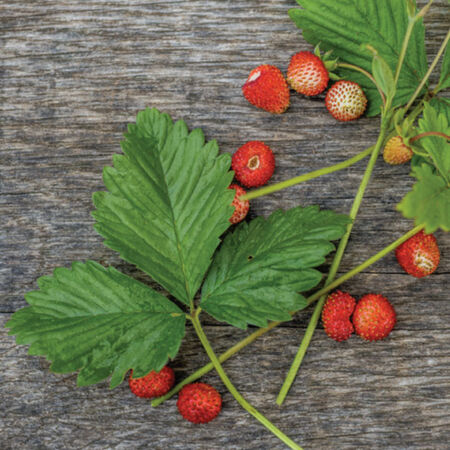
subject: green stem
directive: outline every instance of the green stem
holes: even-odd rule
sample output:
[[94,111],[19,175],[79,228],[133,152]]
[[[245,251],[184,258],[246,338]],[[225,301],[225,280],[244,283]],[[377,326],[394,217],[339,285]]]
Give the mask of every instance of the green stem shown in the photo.
[[[339,286],[349,279],[362,271],[382,258],[391,251],[421,230],[424,226],[418,226],[411,230],[376,254],[361,264],[318,291],[307,299],[308,305],[317,300],[325,294]],[[275,321],[263,328],[259,328],[244,339],[239,342],[218,357],[219,361],[222,363],[266,333],[281,324],[283,322]],[[184,380],[176,385],[173,389],[163,396],[153,400],[151,404],[155,407],[167,400],[180,391],[182,387],[198,379],[210,371],[214,368],[213,364],[209,363],[196,371]],[[297,312],[292,312],[291,315],[293,315]]]
[[229,391],[240,405],[253,416],[284,443],[293,450],[302,450],[302,448],[295,443],[280,430],[262,414],[246,401],[243,397],[237,390],[225,372],[219,360],[213,350],[202,328],[197,314],[192,318],[191,318],[194,328],[215,369],[223,382]]
[[383,92],[381,88],[377,83],[374,77],[367,71],[358,66],[352,64],[344,63],[338,63],[337,66],[338,67],[348,68],[354,70],[361,72],[363,74],[372,81],[372,82],[376,87],[381,97],[384,107],[386,104],[386,100]]
[[363,159],[371,153],[374,147],[373,146],[340,163],[314,171],[292,178],[288,180],[258,189],[241,196],[240,200],[249,200],[273,193],[291,186],[337,171],[348,167],[358,162]]
[[[386,129],[384,122],[382,122],[380,133],[368,164],[353,202],[349,216],[351,221],[347,228],[346,232],[340,242],[331,266],[325,285],[329,285],[335,277],[345,251],[357,215],[366,189],[371,177],[377,158],[385,137]],[[277,398],[276,403],[281,406],[297,374],[304,356],[311,340],[319,318],[326,296],[323,295],[316,306],[307,328],[306,332],[283,384]]]
[[429,77],[436,66],[445,49],[450,38],[450,30],[446,36],[437,54],[425,75],[421,82],[418,86],[410,99],[405,108],[406,112],[411,106],[423,88]]
[[308,305],[309,305],[317,300],[323,295],[334,289],[342,284],[346,281],[365,269],[379,260],[385,256],[391,251],[393,250],[408,239],[416,234],[424,228],[424,225],[419,225],[414,228],[395,241],[373,256],[360,265],[351,270],[331,283],[327,286],[318,291],[307,299]]
[[[213,363],[208,363],[189,376],[179,383],[166,394],[153,400],[150,404],[154,407],[158,406],[165,401],[169,399],[176,394],[186,385],[200,378],[207,373],[214,369]],[[278,325],[281,322],[271,322],[267,327],[259,328],[254,332],[230,348],[219,356],[219,361],[223,362],[227,360],[235,354],[254,341],[262,335],[266,333]]]
[[406,32],[403,41],[402,46],[396,68],[394,79],[394,86],[396,89],[399,78],[404,59],[406,55],[407,49],[412,32],[414,27],[416,23],[416,18],[414,18],[409,20]]

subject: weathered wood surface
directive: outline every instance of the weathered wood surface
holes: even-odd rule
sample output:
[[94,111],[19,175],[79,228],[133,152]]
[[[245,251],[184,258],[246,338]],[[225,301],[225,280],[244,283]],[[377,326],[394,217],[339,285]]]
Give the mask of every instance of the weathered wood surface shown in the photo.
[[[248,139],[262,139],[272,146],[278,159],[274,182],[343,160],[374,142],[377,132],[377,119],[365,119],[345,125],[337,123],[325,112],[322,98],[310,100],[293,95],[291,108],[283,116],[273,116],[251,107],[243,98],[239,89],[251,69],[262,63],[272,63],[285,70],[292,53],[309,48],[285,13],[295,2],[288,0],[257,2],[251,0],[219,1],[0,1],[1,76],[0,247],[0,327],[24,302],[23,293],[36,287],[35,279],[75,260],[95,259],[144,280],[150,281],[103,246],[100,237],[92,230],[91,193],[102,188],[101,167],[110,164],[127,123],[145,106],[155,106],[177,118],[184,118],[191,128],[202,127],[208,139],[216,138],[223,151],[231,152]],[[225,364],[232,379],[252,403],[304,447],[314,449],[404,448],[445,449],[450,441],[449,367],[450,317],[449,295],[450,241],[443,233],[437,233],[443,259],[436,275],[419,281],[404,274],[391,255],[344,285],[357,296],[374,290],[388,296],[398,311],[398,325],[388,340],[370,345],[355,337],[340,345],[327,338],[321,328],[316,333],[300,373],[282,410],[273,404],[311,313],[307,311],[258,341]],[[284,447],[235,403],[214,373],[204,377],[224,394],[224,410],[217,419],[207,426],[192,426],[177,414],[174,399],[156,409],[132,396],[125,383],[111,393],[105,384],[79,389],[75,387],[75,375],[52,375],[44,358],[31,357],[2,329],[0,340],[2,370],[0,376],[0,448],[38,448],[272,449]],[[411,223],[401,218],[394,207],[411,185],[407,167],[388,167],[379,159],[340,271],[345,272],[410,228]],[[300,204],[316,204],[347,213],[364,168],[364,162],[335,176],[327,176],[253,202],[251,214],[268,214],[272,209]],[[430,56],[434,55],[448,28],[448,8],[446,0],[436,0],[426,21],[428,27],[427,44]],[[190,329],[181,351],[173,363],[178,380],[206,361],[205,355]],[[223,351],[246,334],[210,321],[206,329],[216,350]]]

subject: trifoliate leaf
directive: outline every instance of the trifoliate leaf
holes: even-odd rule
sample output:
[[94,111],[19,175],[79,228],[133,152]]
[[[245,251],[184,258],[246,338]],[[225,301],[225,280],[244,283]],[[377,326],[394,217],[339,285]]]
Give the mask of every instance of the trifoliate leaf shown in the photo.
[[439,91],[441,91],[450,87],[450,46],[447,44],[444,54],[441,67],[441,71],[440,78],[438,86],[439,86]]
[[[447,183],[450,183],[450,144],[445,138],[432,136],[422,138],[418,141],[430,156],[437,170]],[[441,114],[428,103],[424,105],[423,117],[418,122],[419,127],[418,128],[419,133],[434,132],[440,132],[446,135],[450,135],[450,128],[446,114]]]
[[71,270],[63,268],[55,269],[53,277],[47,276],[38,279],[40,290],[29,292],[25,298],[30,305],[16,312],[6,324],[11,330],[9,334],[16,334],[17,344],[31,344],[29,353],[33,355],[44,355],[52,362],[51,369],[57,373],[71,372],[81,369],[78,376],[78,386],[96,383],[112,374],[111,383],[112,388],[120,384],[126,372],[133,367],[135,377],[143,376],[152,370],[160,370],[168,360],[176,355],[185,331],[185,315],[178,307],[156,291],[110,267],[106,268],[92,261],[85,263],[74,262]]
[[109,192],[97,192],[94,196],[94,202],[97,209],[93,214],[97,222],[94,228],[106,239],[105,244],[120,253],[122,258],[134,264],[152,277],[178,299],[187,304],[193,299],[211,262],[211,258],[219,242],[219,236],[228,228],[233,209],[230,205],[234,197],[234,191],[227,189],[234,174],[229,171],[231,158],[229,154],[218,155],[218,147],[215,141],[205,144],[202,130],[195,130],[189,133],[186,124],[181,120],[174,124],[169,116],[154,109],[146,109],[137,115],[136,124],[130,124],[122,145],[125,155],[114,155],[114,168],[106,167],[104,171],[104,182]]
[[[375,48],[391,69],[394,74],[408,23],[407,1],[400,0],[296,0],[303,9],[291,9],[288,14],[298,27],[303,30],[303,37],[314,46],[320,42],[322,50],[334,50],[333,55],[339,57],[340,61],[356,65],[371,73],[372,54],[361,50],[361,45],[368,44]],[[392,105],[396,106],[405,104],[411,96],[427,71],[427,64],[424,41],[424,27],[421,18],[414,27],[398,83],[396,96]],[[364,90],[369,101],[367,113],[370,117],[379,113],[382,102],[375,85],[363,75],[356,71],[340,69],[338,75],[359,83]]]
[[406,218],[414,219],[416,225],[420,225],[425,224],[425,233],[431,233],[441,228],[445,231],[450,231],[450,188],[443,177],[436,173],[433,173],[433,168],[427,164],[423,164],[414,168],[413,174],[418,180],[414,185],[412,189],[403,199],[396,208],[403,213]]
[[239,328],[246,328],[247,324],[265,326],[268,320],[290,320],[289,311],[297,310],[306,306],[304,297],[299,294],[316,286],[322,278],[322,274],[313,268],[323,263],[326,255],[335,248],[330,241],[338,239],[344,234],[349,220],[347,216],[339,215],[331,211],[319,211],[318,207],[312,206],[303,208],[299,207],[284,212],[280,210],[273,213],[267,220],[260,216],[249,223],[243,223],[232,233],[227,236],[215,257],[202,289],[201,307],[218,320],[227,322]]

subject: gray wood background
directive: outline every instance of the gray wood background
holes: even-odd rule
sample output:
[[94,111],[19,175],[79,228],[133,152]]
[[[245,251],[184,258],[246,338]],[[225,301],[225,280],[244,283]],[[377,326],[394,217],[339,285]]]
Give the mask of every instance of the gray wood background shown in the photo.
[[[92,227],[92,192],[102,189],[101,168],[110,164],[127,123],[145,106],[154,106],[186,121],[191,128],[202,127],[208,139],[217,138],[222,151],[233,152],[248,139],[263,139],[276,152],[275,182],[343,160],[376,141],[378,120],[365,118],[354,123],[338,124],[325,110],[323,97],[308,99],[293,94],[291,108],[278,117],[249,106],[239,91],[250,70],[262,63],[275,64],[285,71],[291,54],[309,47],[286,14],[294,0],[174,1],[102,1],[0,0],[1,147],[0,176],[0,326],[24,303],[23,293],[36,288],[35,279],[75,260],[95,259],[147,282],[151,281],[106,248]],[[441,232],[436,233],[443,257],[436,274],[420,281],[403,273],[392,254],[343,286],[357,297],[372,291],[386,295],[396,307],[399,322],[387,340],[369,345],[356,336],[341,345],[327,338],[321,327],[317,330],[300,373],[283,408],[275,407],[275,397],[300,341],[312,310],[306,310],[224,364],[231,378],[249,400],[298,443],[308,449],[404,449],[408,448],[441,449],[450,448],[449,375],[450,311],[448,289],[450,265],[450,239]],[[27,347],[18,346],[3,328],[0,337],[0,448],[5,449],[145,448],[160,449],[282,449],[281,443],[236,404],[213,372],[203,378],[222,392],[225,406],[219,417],[207,426],[195,426],[181,419],[174,399],[156,409],[131,394],[126,383],[111,392],[105,383],[85,388],[75,388],[75,375],[52,375],[44,358],[27,356]],[[394,209],[412,183],[407,166],[389,167],[380,157],[340,271],[344,273],[412,227]],[[362,162],[352,168],[252,202],[250,215],[269,214],[274,208],[311,204],[348,212],[366,163]],[[448,2],[436,0],[427,18],[427,47],[431,60],[448,28]],[[178,381],[208,360],[190,329],[181,351],[173,363]],[[247,334],[209,320],[206,331],[219,353]]]

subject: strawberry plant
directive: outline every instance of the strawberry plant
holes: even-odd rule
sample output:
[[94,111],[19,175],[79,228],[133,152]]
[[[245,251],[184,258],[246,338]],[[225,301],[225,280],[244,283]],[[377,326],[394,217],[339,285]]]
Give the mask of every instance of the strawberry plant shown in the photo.
[[[123,155],[114,155],[113,166],[104,168],[103,178],[106,190],[93,194],[95,228],[109,248],[150,276],[164,291],[154,289],[110,267],[105,267],[93,261],[74,262],[71,269],[57,268],[52,275],[38,279],[39,289],[26,294],[28,306],[16,312],[7,324],[19,344],[29,344],[31,355],[43,355],[52,361],[51,370],[57,373],[79,371],[77,381],[81,387],[110,377],[110,388],[118,386],[130,370],[130,386],[145,397],[167,393],[152,402],[154,407],[181,390],[178,406],[183,416],[195,423],[206,423],[218,415],[221,408],[221,395],[205,383],[189,384],[214,368],[237,402],[292,449],[301,448],[243,398],[231,382],[220,363],[291,316],[317,301],[307,331],[276,402],[282,403],[295,377],[318,322],[328,293],[396,248],[400,263],[409,273],[427,275],[436,269],[439,252],[419,232],[431,233],[438,229],[450,231],[450,168],[449,133],[450,102],[437,94],[450,86],[448,35],[428,68],[425,50],[423,18],[433,1],[418,11],[413,0],[344,0],[297,0],[301,8],[288,11],[308,42],[316,46],[315,54],[292,58],[288,76],[290,85],[305,95],[317,95],[329,78],[337,81],[326,94],[327,106],[333,116],[342,121],[357,119],[364,111],[369,116],[380,116],[380,133],[374,145],[344,162],[247,193],[232,182],[231,157],[227,154],[220,155],[215,141],[206,142],[201,130],[188,131],[187,125],[151,108],[138,113],[135,123],[129,125],[122,145]],[[398,206],[398,211],[416,224],[410,231],[341,277],[335,278],[375,164],[383,147],[387,162],[411,162],[411,174],[417,181]],[[226,230],[246,217],[250,200],[349,166],[369,156],[369,160],[348,216],[310,206],[275,211],[266,219],[259,217]],[[367,340],[386,338],[395,324],[395,310],[382,295],[367,295],[356,305],[350,294],[333,293],[323,313],[327,333],[336,340],[346,340],[354,329]],[[252,105],[280,115],[289,107],[289,87],[280,69],[264,64],[251,71],[243,87],[243,94]],[[191,323],[211,362],[171,389],[173,378],[164,366],[178,353],[187,322]],[[216,355],[201,325],[202,312],[243,330],[250,324],[261,327],[220,356]],[[246,186],[259,186],[272,176],[274,161],[265,162],[262,154],[246,153],[235,158],[237,176],[255,176]],[[340,241],[324,285],[307,298],[303,294],[316,288],[324,277],[318,268],[335,248],[332,241]],[[444,54],[439,83],[431,89],[428,79]],[[331,71],[311,88],[316,72]]]

